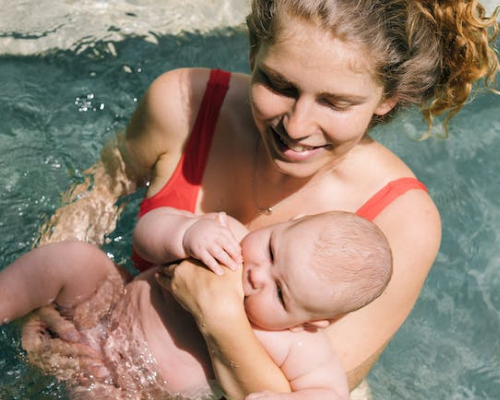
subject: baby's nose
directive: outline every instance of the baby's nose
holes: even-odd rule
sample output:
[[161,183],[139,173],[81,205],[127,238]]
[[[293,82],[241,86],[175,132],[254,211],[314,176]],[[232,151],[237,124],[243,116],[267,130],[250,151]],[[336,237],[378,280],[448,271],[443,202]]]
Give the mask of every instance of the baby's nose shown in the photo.
[[248,271],[248,281],[250,286],[252,290],[256,292],[260,290],[264,287],[266,283],[266,279],[264,271],[262,271],[262,269],[254,267]]

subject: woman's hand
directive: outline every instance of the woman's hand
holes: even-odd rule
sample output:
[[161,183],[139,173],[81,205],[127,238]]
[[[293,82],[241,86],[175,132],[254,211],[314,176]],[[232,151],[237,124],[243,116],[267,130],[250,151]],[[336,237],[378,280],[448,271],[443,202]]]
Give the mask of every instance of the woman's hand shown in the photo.
[[223,326],[225,329],[224,322],[230,322],[232,317],[246,315],[243,307],[242,270],[241,266],[234,271],[228,270],[221,276],[216,275],[196,260],[190,259],[177,264],[171,264],[160,269],[157,275],[157,280],[160,286],[168,290],[183,307],[193,315],[201,331],[216,329]]
[[204,338],[211,358],[212,364],[217,380],[224,392],[226,397],[237,400],[244,399],[248,394],[267,390],[275,392],[290,392],[289,382],[258,341],[247,318],[243,304],[244,296],[242,285],[242,268],[240,267],[235,271],[228,270],[221,276],[216,275],[195,261],[190,259],[177,264],[173,264],[162,268],[157,275],[157,282],[164,288],[170,291],[180,304],[193,315]]

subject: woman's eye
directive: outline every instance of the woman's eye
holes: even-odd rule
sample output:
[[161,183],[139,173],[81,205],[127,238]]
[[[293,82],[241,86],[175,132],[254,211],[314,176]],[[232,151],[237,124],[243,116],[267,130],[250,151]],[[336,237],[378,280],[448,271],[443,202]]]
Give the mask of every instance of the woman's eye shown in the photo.
[[339,111],[347,111],[350,109],[351,105],[352,104],[349,104],[335,103],[328,100],[324,100],[323,103],[326,106],[334,110]]
[[297,93],[296,92],[295,88],[286,83],[279,82],[271,78],[267,75],[265,73],[261,72],[262,81],[267,87],[273,91],[286,96],[293,96]]

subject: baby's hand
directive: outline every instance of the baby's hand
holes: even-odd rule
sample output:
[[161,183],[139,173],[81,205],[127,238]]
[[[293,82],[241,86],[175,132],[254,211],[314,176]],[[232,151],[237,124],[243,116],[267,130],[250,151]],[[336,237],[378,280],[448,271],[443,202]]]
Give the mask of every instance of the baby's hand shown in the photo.
[[183,246],[186,254],[201,261],[211,270],[218,275],[222,275],[224,272],[220,264],[222,264],[235,271],[242,262],[241,248],[239,243],[230,230],[227,224],[225,213],[219,213],[215,219],[212,217],[202,217],[186,230],[183,240]]

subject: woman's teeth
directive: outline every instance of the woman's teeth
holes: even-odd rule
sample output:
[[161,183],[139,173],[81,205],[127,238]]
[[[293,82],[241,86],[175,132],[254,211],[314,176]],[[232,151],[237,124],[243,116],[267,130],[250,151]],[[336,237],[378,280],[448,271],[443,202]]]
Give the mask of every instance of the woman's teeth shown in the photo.
[[296,152],[302,152],[312,150],[316,147],[311,146],[307,146],[298,144],[288,143],[284,141],[281,137],[282,136],[278,136],[279,141],[286,147]]
[[292,150],[297,152],[301,152],[311,150],[313,149],[313,147],[300,145],[288,145],[288,147]]

